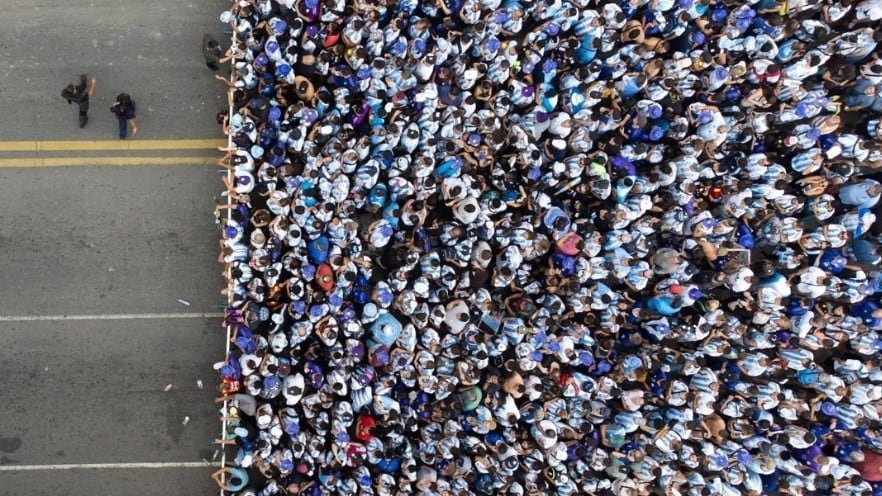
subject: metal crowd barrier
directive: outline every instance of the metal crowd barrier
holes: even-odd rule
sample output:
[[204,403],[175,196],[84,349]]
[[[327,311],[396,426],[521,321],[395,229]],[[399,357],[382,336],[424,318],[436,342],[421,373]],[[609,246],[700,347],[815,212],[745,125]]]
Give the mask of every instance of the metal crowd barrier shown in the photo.
[[[219,440],[223,441],[226,437],[228,430],[228,414],[230,401],[225,397],[221,411],[221,434]],[[226,332],[224,360],[228,359],[231,349],[231,341],[232,329],[230,325],[226,325]],[[226,447],[225,443],[220,445],[221,455],[221,468],[226,467],[227,458]],[[231,119],[234,109],[232,100],[229,96],[229,89],[225,90],[228,100],[228,119]],[[235,81],[236,74],[235,65],[231,60],[230,69],[230,73],[231,81]],[[227,289],[228,289],[227,302],[228,308],[232,303],[232,289],[228,283]],[[231,30],[231,47],[235,45],[238,41],[235,30]],[[227,147],[233,147],[232,135],[228,131],[227,136]],[[227,221],[232,220],[232,209],[227,207],[226,212]],[[227,170],[227,178],[230,182],[234,180],[233,171]],[[227,206],[232,208],[232,194],[227,194]],[[225,496],[227,492],[221,487],[219,494]],[[225,482],[225,477],[223,477],[221,482]]]

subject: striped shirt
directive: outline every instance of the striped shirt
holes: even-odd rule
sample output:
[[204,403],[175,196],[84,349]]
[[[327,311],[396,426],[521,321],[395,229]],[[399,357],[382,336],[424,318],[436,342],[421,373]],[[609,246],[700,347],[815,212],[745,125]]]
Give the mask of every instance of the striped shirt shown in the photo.
[[746,355],[743,359],[739,360],[738,364],[748,376],[755,377],[762,375],[767,370],[768,366],[760,363],[761,358],[768,360],[767,356],[761,353],[751,353]]
[[768,411],[774,409],[779,403],[779,399],[775,397],[780,393],[780,387],[775,383],[768,384],[758,384],[758,391],[756,397],[756,404],[758,408]]
[[811,363],[813,356],[811,352],[802,348],[791,348],[789,349],[778,350],[779,357],[783,358],[787,363],[789,369],[798,371],[806,368],[805,363]]
[[853,429],[858,427],[857,419],[863,417],[863,411],[861,407],[844,403],[843,405],[838,405],[835,417],[844,423],[848,428]]
[[878,385],[873,385],[860,382],[856,382],[850,386],[849,403],[856,405],[864,405],[872,401],[874,401],[882,397],[882,388]]
[[690,384],[692,388],[705,392],[712,393],[713,391],[711,387],[712,384],[718,384],[718,380],[715,374],[708,368],[703,368],[692,377]]
[[817,148],[813,148],[796,155],[791,159],[791,167],[794,171],[802,173],[804,175],[808,175],[816,171],[820,167],[823,162],[821,152],[821,150]]

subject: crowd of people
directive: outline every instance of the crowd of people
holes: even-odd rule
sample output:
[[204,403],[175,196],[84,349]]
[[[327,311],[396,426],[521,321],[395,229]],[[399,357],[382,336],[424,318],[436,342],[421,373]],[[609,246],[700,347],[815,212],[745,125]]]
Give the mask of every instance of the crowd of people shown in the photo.
[[882,3],[878,0],[533,0],[234,0],[220,18],[234,33],[232,46],[217,63],[231,62],[230,115],[218,115],[233,144],[221,159],[230,204],[218,208],[232,350],[218,365],[231,463],[214,477],[230,495],[390,495],[882,495],[882,280],[879,273],[882,145]]

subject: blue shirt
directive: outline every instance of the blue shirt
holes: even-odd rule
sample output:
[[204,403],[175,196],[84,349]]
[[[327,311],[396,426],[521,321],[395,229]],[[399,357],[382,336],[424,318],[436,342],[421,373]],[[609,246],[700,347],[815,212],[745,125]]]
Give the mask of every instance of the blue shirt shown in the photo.
[[868,188],[872,185],[879,185],[880,183],[874,180],[868,179],[856,184],[846,185],[840,189],[838,195],[841,202],[848,205],[857,206],[860,208],[871,208],[877,203],[880,195],[872,196],[868,193]]
[[672,305],[673,301],[671,298],[665,297],[653,297],[648,300],[646,306],[651,310],[662,315],[672,315],[677,314],[681,309]]
[[880,256],[871,252],[877,245],[869,241],[862,239],[855,239],[852,245],[852,250],[857,261],[862,264],[875,264],[880,260]]

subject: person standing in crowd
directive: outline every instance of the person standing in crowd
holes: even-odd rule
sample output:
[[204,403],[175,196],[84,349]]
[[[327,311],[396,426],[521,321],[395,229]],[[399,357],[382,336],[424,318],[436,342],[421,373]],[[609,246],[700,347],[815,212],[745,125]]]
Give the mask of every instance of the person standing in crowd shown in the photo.
[[77,103],[79,114],[79,127],[83,128],[88,121],[87,113],[89,109],[89,102],[91,97],[94,93],[97,79],[94,75],[87,83],[87,75],[81,74],[78,82],[76,81],[70,84],[62,90],[61,96],[68,104]]
[[136,108],[135,103],[127,93],[120,93],[117,97],[110,109],[110,110],[116,117],[118,121],[118,129],[119,139],[125,139],[128,133],[130,126],[132,136],[137,135],[138,129],[136,119]]
[[220,17],[231,29],[231,79],[224,79],[230,111],[221,121],[232,145],[219,159],[227,202],[219,224],[230,346],[216,368],[226,428],[221,440],[250,479],[234,495],[512,496],[882,496],[882,271],[880,266],[882,57],[879,0],[634,0],[623,2],[592,0],[236,0]]

